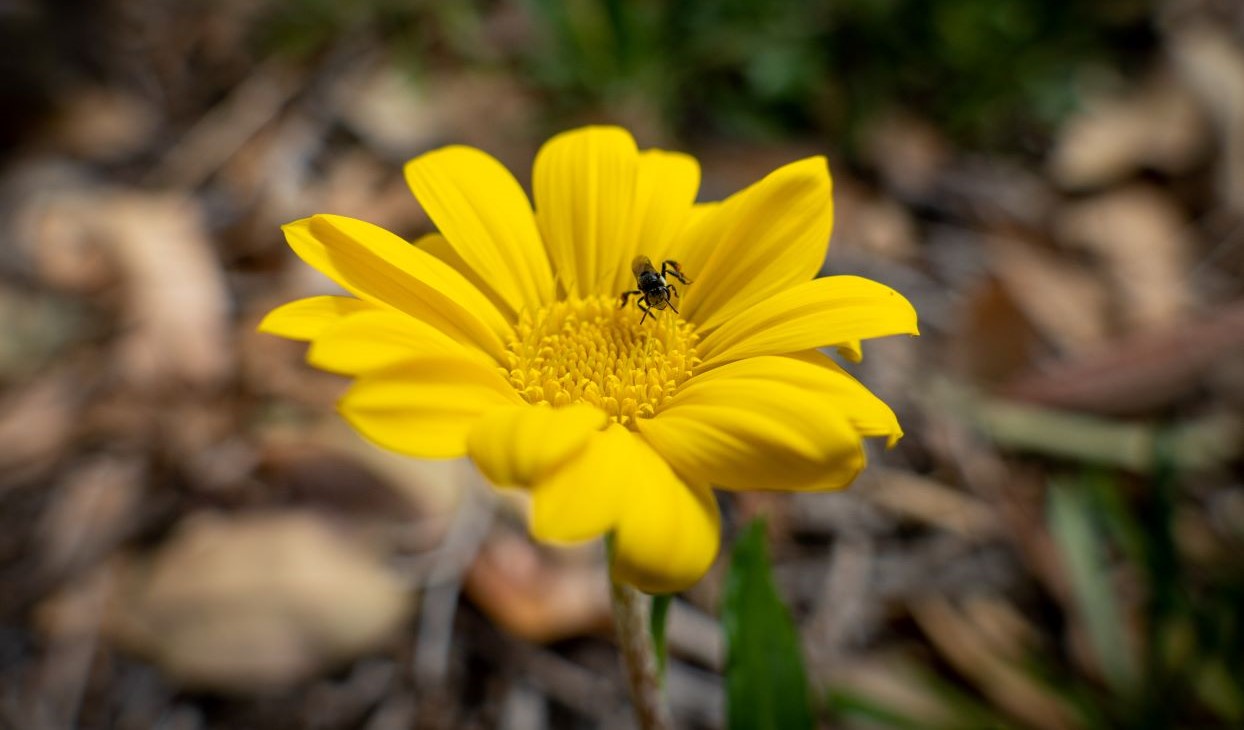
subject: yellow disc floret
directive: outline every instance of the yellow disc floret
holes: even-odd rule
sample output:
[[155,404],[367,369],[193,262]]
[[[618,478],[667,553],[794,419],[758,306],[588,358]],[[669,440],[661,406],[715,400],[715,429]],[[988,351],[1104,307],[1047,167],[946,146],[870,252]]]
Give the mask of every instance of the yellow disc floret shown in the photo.
[[601,296],[553,303],[535,313],[524,312],[516,326],[517,338],[508,345],[508,381],[531,404],[547,403],[557,407],[584,401],[598,407],[624,426],[633,427],[636,419],[652,417],[667,398],[671,397],[699,363],[695,348],[698,338],[693,327],[668,309],[640,324],[641,314],[635,307],[619,308],[617,299]]

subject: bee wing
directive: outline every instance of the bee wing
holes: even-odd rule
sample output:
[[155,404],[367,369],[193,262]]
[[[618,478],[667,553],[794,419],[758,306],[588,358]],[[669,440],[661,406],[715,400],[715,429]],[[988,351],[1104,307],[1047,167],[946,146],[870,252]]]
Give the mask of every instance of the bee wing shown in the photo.
[[631,266],[633,275],[638,278],[641,274],[650,272],[655,273],[656,271],[647,255],[638,255],[633,260]]

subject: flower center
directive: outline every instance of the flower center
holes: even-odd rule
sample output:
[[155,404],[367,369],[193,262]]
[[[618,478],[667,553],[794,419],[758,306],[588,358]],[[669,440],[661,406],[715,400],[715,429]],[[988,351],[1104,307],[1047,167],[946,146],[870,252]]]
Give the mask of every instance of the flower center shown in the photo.
[[635,419],[651,417],[690,375],[700,361],[694,347],[699,338],[691,324],[680,319],[671,309],[655,311],[640,325],[642,314],[634,305],[619,309],[617,298],[598,296],[553,303],[535,313],[523,312],[516,327],[517,339],[508,345],[508,381],[531,404],[546,403],[558,407],[582,401],[599,407],[624,426],[633,427]]

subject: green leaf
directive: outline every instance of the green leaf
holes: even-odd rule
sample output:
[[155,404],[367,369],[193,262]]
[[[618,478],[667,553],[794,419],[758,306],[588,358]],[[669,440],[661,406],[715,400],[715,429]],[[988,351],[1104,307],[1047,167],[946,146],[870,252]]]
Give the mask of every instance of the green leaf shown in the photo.
[[734,729],[765,730],[799,730],[813,727],[804,668],[797,634],[789,613],[776,592],[771,573],[763,521],[757,520],[748,527],[734,547],[722,612],[727,648],[726,682],[728,727]]
[[1121,695],[1128,696],[1136,684],[1135,664],[1124,629],[1123,614],[1117,605],[1110,573],[1106,561],[1106,546],[1093,521],[1089,501],[1076,484],[1054,483],[1049,490],[1048,519],[1051,533],[1061,553],[1069,575],[1076,608],[1084,622],[1091,643],[1108,681]]
[[666,642],[666,632],[668,613],[673,596],[669,594],[653,595],[650,618],[650,632],[656,656],[658,673],[663,677],[666,664],[667,653]]

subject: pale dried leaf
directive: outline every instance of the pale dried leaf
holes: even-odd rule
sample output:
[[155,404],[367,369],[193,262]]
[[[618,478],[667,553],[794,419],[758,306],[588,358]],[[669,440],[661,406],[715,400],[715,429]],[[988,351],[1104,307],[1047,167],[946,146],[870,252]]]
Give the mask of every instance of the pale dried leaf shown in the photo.
[[902,470],[873,466],[864,473],[857,484],[858,491],[866,499],[893,513],[957,534],[967,539],[978,540],[999,535],[1001,527],[999,517],[986,502],[965,492],[953,489],[935,480]]
[[1070,245],[1082,247],[1098,257],[1109,275],[1121,321],[1130,328],[1146,329],[1166,326],[1184,319],[1194,301],[1190,285],[1190,263],[1194,247],[1184,215],[1168,197],[1157,189],[1143,185],[1134,185],[1067,206],[1054,223],[1060,239]]
[[988,242],[993,270],[1016,304],[1044,336],[1063,350],[1075,352],[1103,342],[1107,333],[1106,301],[1105,293],[1097,280],[1090,274],[1047,251],[1019,238],[993,237]]
[[62,106],[47,130],[53,144],[79,157],[100,162],[114,162],[125,159],[140,151],[151,142],[160,124],[159,112],[146,100],[120,89],[103,87],[82,87],[70,89],[62,95]]
[[465,589],[472,601],[497,624],[516,636],[541,643],[607,631],[611,623],[611,610],[603,561],[595,566],[560,564],[526,539],[513,534],[497,531],[483,546],[466,578]]
[[104,196],[97,204],[98,227],[123,274],[126,298],[125,317],[129,329],[119,346],[122,373],[134,384],[175,383],[210,386],[223,382],[233,364],[227,317],[229,302],[221,264],[214,251],[200,205],[176,195],[156,195],[133,192]]
[[921,199],[929,195],[936,184],[939,176],[952,157],[952,149],[940,132],[929,123],[911,116],[902,114],[892,114],[869,126],[866,153],[870,162],[877,168],[889,188],[902,198]]
[[1153,332],[1142,332],[1054,367],[1017,377],[1001,391],[1009,397],[1065,409],[1111,414],[1135,414],[1166,407],[1196,388],[1216,364],[1235,357],[1244,349],[1244,301],[1219,307],[1218,312],[1190,321],[1183,321]]
[[1244,50],[1230,29],[1201,22],[1187,24],[1172,31],[1167,41],[1176,70],[1195,94],[1213,122],[1221,151],[1218,169],[1220,199],[1235,213],[1244,213]]
[[373,650],[399,627],[409,611],[409,597],[397,579],[372,556],[335,531],[322,517],[291,512],[233,517],[201,514],[184,523],[169,541],[148,558],[130,558],[123,567],[118,592],[108,614],[107,633],[124,646],[152,658],[163,669],[186,684],[239,693],[261,692],[290,685],[334,664]]
[[4,476],[0,481],[0,485],[5,485],[27,473],[33,473],[49,468],[62,456],[73,438],[75,422],[82,399],[80,383],[71,371],[59,370],[47,374],[24,388],[8,393],[0,403],[0,470]]
[[902,717],[918,718],[929,727],[953,727],[961,719],[940,694],[931,687],[923,676],[922,662],[913,658],[878,652],[854,657],[838,664],[829,680],[836,688],[862,696]]
[[943,657],[994,702],[1015,717],[1036,729],[1061,730],[1079,727],[1073,716],[1052,691],[1039,684],[1023,670],[1022,665],[997,652],[990,639],[972,619],[944,598],[930,597],[910,605],[913,618]]
[[1063,187],[1074,189],[1090,188],[1114,182],[1147,168],[1172,173],[1186,171],[1205,148],[1208,141],[1208,132],[1195,99],[1186,89],[1167,76],[1160,76],[1140,90],[1127,96],[1090,99],[1084,111],[1070,118],[1061,129],[1049,162],[1050,175]]
[[905,208],[888,198],[871,195],[839,176],[834,185],[835,214],[834,245],[837,252],[841,253],[843,248],[861,250],[869,254],[892,260],[911,261],[918,255],[917,234],[913,220]]
[[50,505],[41,518],[38,531],[42,569],[54,576],[106,555],[134,524],[145,475],[142,464],[137,459],[108,456],[99,456],[74,469],[52,491]]

